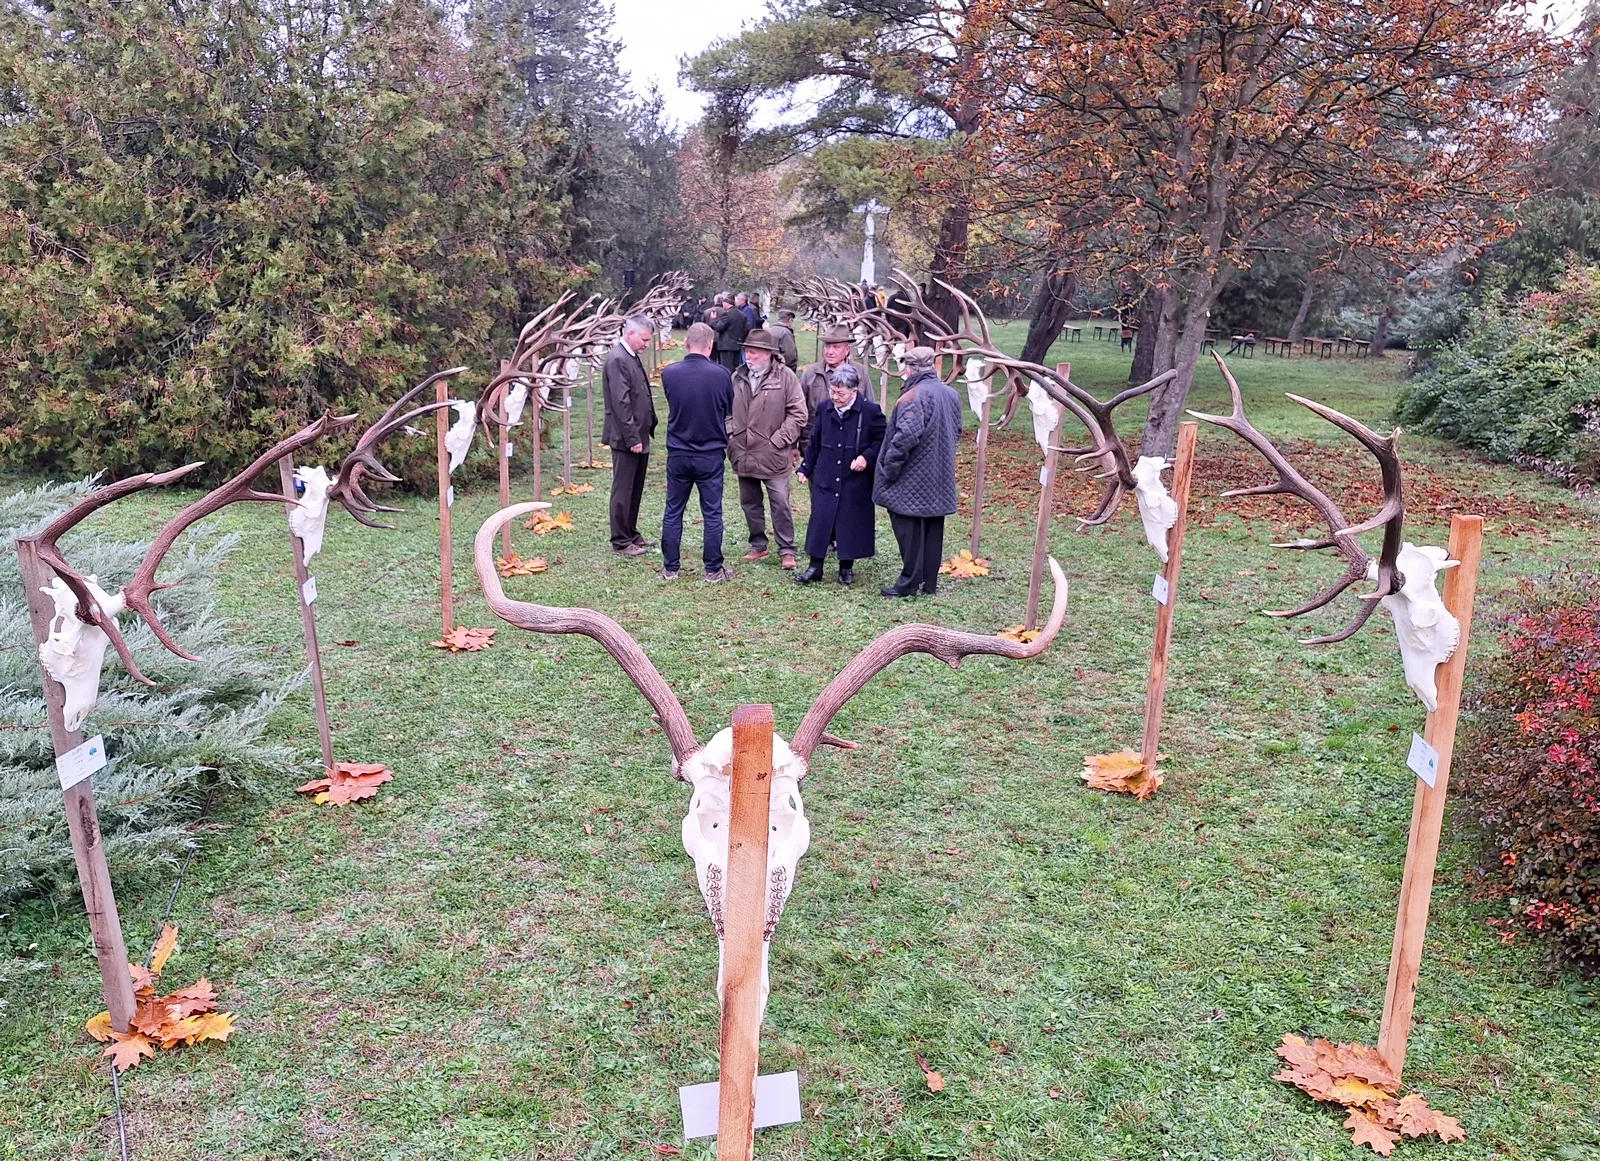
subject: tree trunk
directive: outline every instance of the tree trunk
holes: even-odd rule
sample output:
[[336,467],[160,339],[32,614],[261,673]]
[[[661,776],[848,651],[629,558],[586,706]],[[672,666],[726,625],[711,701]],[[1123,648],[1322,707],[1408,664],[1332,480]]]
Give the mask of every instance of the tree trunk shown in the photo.
[[1159,292],[1149,291],[1141,300],[1136,316],[1138,331],[1129,378],[1130,383],[1143,383],[1153,377],[1155,364],[1161,302]]
[[1198,279],[1181,314],[1177,308],[1175,291],[1166,291],[1172,309],[1163,311],[1163,320],[1171,319],[1169,340],[1172,346],[1170,361],[1156,371],[1177,368],[1177,377],[1152,393],[1140,455],[1172,457],[1175,452],[1178,430],[1198,363],[1209,310],[1221,288],[1211,274],[1203,274]]
[[1286,336],[1291,344],[1298,344],[1301,339],[1304,326],[1314,297],[1315,289],[1314,279],[1308,275],[1297,313]]
[[1077,279],[1072,271],[1052,270],[1042,278],[1035,298],[1026,339],[1021,354],[1022,361],[1042,364],[1050,348],[1059,338],[1071,312],[1071,298],[1076,289]]
[[1388,341],[1389,328],[1394,312],[1393,304],[1385,304],[1379,314],[1374,329],[1369,354],[1373,357],[1383,357]]
[[928,306],[953,328],[958,325],[960,310],[955,298],[935,282],[935,277],[960,288],[965,271],[971,218],[970,205],[963,191],[958,194],[941,219],[938,238],[930,264],[930,278],[924,297]]

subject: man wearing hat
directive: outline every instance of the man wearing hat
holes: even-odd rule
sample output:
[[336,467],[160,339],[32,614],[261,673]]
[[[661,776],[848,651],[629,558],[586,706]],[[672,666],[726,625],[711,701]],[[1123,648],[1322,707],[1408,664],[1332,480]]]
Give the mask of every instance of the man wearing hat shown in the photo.
[[847,364],[856,370],[861,393],[870,398],[871,382],[866,366],[851,357],[853,343],[849,329],[841,324],[824,327],[821,335],[823,359],[806,367],[801,373],[800,382],[807,404],[807,421],[799,446],[803,449],[809,446],[809,434],[819,408],[830,405],[830,374],[839,367]]
[[956,460],[962,427],[962,406],[958,394],[940,379],[935,369],[936,350],[919,345],[904,354],[906,384],[891,414],[877,462],[873,502],[887,509],[902,558],[902,571],[895,582],[881,590],[885,597],[908,597],[918,592],[934,595],[942,556],[944,519],[958,510]]
[[771,517],[783,569],[793,569],[796,564],[795,532],[790,500],[791,471],[799,455],[801,431],[807,427],[808,413],[805,398],[795,373],[777,358],[778,350],[769,331],[760,327],[748,333],[743,345],[745,363],[733,373],[734,400],[728,423],[729,457],[739,481],[740,502],[748,525],[750,549],[742,559],[756,562],[769,556],[763,488],[771,507]]
[[777,314],[778,322],[769,328],[774,341],[786,366],[798,372],[799,368],[797,344],[794,333],[795,311],[787,309],[780,309]]

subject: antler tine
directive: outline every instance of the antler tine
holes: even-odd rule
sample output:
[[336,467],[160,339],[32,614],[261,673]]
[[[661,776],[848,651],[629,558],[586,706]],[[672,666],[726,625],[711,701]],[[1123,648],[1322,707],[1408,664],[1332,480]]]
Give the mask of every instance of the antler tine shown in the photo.
[[790,744],[791,750],[806,761],[825,738],[826,730],[836,713],[877,675],[902,656],[919,652],[931,654],[955,670],[967,655],[990,655],[1020,660],[1039,656],[1051,644],[1064,622],[1070,589],[1060,566],[1053,557],[1049,561],[1054,583],[1054,598],[1050,616],[1035,641],[1026,644],[1002,638],[919,623],[901,625],[889,630],[865,648],[823,689],[804,716]]
[[396,482],[400,479],[388,470],[377,457],[376,449],[382,441],[414,419],[452,404],[453,400],[433,401],[407,411],[402,410],[406,404],[435,383],[465,372],[468,368],[460,366],[432,374],[398,398],[385,412],[383,416],[359,437],[355,447],[339,466],[334,483],[329,492],[357,522],[367,527],[386,530],[393,527],[367,518],[369,513],[402,511],[398,508],[377,504],[366,492],[361,478],[368,473],[381,482]]
[[652,706],[673,750],[675,775],[688,758],[700,749],[682,705],[665,680],[632,636],[611,618],[587,608],[545,606],[506,598],[496,565],[494,539],[501,528],[515,518],[532,511],[551,507],[546,502],[531,502],[506,507],[488,518],[477,532],[474,547],[474,563],[489,609],[502,619],[519,628],[537,633],[586,635],[598,642],[616,661]]

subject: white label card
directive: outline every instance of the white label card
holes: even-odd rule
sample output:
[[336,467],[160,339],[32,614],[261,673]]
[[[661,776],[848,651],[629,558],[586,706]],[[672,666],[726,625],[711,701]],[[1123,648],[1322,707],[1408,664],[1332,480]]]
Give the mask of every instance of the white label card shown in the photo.
[[[798,1122],[802,1119],[797,1072],[791,1071],[786,1073],[757,1076],[754,1125],[757,1129]],[[718,1134],[720,1087],[719,1081],[702,1084],[679,1087],[685,1139],[712,1137]]]
[[1049,472],[1048,465],[1041,467],[1040,476],[1040,483],[1041,487],[1046,486],[1049,480]]
[[508,460],[513,457],[514,449],[514,444],[508,441],[505,446],[505,456]]
[[309,606],[316,601],[318,593],[316,578],[309,575],[301,587],[302,601]]
[[1420,734],[1413,733],[1412,741],[1406,764],[1430,789],[1435,787],[1437,782],[1439,754]]
[[1152,590],[1152,595],[1155,601],[1164,606],[1168,604],[1170,597],[1170,586],[1166,577],[1161,574],[1156,574]]
[[446,507],[453,507],[455,500],[455,492],[452,484],[447,486],[446,503]]
[[87,779],[94,773],[107,765],[103,736],[96,735],[56,759],[59,781],[64,791]]

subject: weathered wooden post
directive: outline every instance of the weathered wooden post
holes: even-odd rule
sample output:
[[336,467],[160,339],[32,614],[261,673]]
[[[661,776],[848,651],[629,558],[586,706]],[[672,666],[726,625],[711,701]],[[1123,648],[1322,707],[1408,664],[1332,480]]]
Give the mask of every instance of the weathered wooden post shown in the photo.
[[[992,392],[989,379],[980,382],[983,395],[978,407],[979,424],[976,439],[973,497],[973,518],[970,542],[970,552],[974,558],[980,557],[981,531],[987,464],[987,455],[990,427]],[[971,394],[974,389],[969,387],[969,403]]]
[[[510,462],[513,452],[513,446],[510,440],[510,429],[506,423],[497,421],[497,449],[500,508],[508,507],[510,503]],[[512,384],[506,383],[496,390],[492,398],[491,407],[495,413],[505,418],[506,397]],[[502,529],[501,540],[501,556],[509,557],[512,550],[511,528],[509,524]],[[502,375],[509,369],[509,363],[502,361]]]
[[1453,655],[1436,669],[1437,709],[1427,715],[1424,740],[1437,755],[1433,785],[1418,777],[1378,1046],[1382,1060],[1399,1078],[1405,1062],[1439,848],[1461,698],[1482,545],[1483,517],[1459,514],[1452,518],[1448,547],[1450,558],[1461,563],[1447,573],[1442,595],[1445,608],[1460,621],[1460,637]]
[[[448,635],[453,630],[453,573],[451,519],[451,508],[454,497],[450,480],[449,453],[446,447],[446,435],[450,425],[446,415],[448,408],[442,406],[435,412],[437,472],[439,495],[440,547],[441,565],[441,615],[444,635]],[[435,386],[436,402],[443,404],[449,400],[449,383],[442,379]]]
[[1045,442],[1045,456],[1041,476],[1040,503],[1037,522],[1024,630],[1032,631],[1038,628],[1038,614],[1045,562],[1048,552],[1049,531],[1053,512],[1055,486],[1059,455],[1059,432],[1065,409],[1051,399],[1046,404],[1055,411],[1055,423]]
[[1155,639],[1147,685],[1147,698],[1141,747],[1141,759],[1146,770],[1154,770],[1157,761],[1167,679],[1168,660],[1178,587],[1198,429],[1197,422],[1181,423],[1173,471],[1173,485],[1170,494],[1177,507],[1177,520],[1167,533],[1168,557],[1156,583],[1156,593],[1159,603]]
[[[334,754],[326,700],[324,676],[318,641],[315,610],[316,588],[306,563],[304,544],[291,527],[289,533],[303,633],[312,679],[314,705],[324,770],[333,770]],[[293,456],[288,454],[278,461],[282,491],[287,505],[290,509],[297,501]]]

